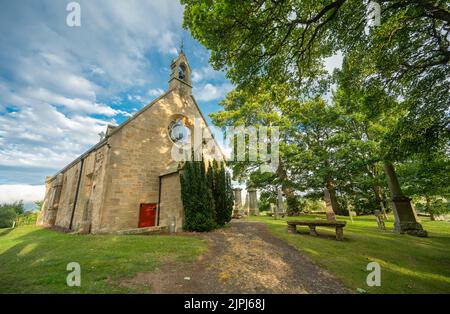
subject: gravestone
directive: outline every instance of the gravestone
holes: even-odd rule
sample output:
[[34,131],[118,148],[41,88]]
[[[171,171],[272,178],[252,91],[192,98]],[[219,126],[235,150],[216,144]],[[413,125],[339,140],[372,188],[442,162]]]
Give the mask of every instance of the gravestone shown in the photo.
[[328,221],[335,221],[336,219],[335,214],[332,208],[331,202],[331,198],[328,190],[326,189],[324,189],[324,200],[326,204],[326,217]]
[[276,214],[276,205],[272,203],[270,203],[270,215],[273,216]]
[[384,163],[384,169],[388,179],[388,183],[392,196],[393,213],[395,218],[394,227],[394,232],[402,234],[406,233],[407,234],[423,237],[427,237],[428,235],[427,231],[423,229],[422,225],[420,224],[416,213],[411,204],[411,199],[403,195],[393,165],[389,163]]
[[350,209],[349,214],[349,216],[351,220],[352,224],[354,222],[353,217],[356,217],[357,215],[355,211],[351,211]]
[[245,201],[245,203],[243,207],[244,214],[248,216],[249,214],[250,216],[249,201],[249,193],[247,190]]
[[284,208],[283,197],[282,190],[279,188],[277,192],[277,217],[278,215],[278,214],[284,212]]
[[375,210],[374,213],[378,226],[379,229],[381,230],[385,230],[384,216],[379,210]]
[[248,203],[249,215],[259,216],[259,211],[257,201],[257,190],[254,188],[249,188],[248,191]]
[[242,202],[241,193],[242,189],[240,188],[235,188],[233,189],[234,195],[234,205],[233,216],[234,218],[238,218],[242,217]]

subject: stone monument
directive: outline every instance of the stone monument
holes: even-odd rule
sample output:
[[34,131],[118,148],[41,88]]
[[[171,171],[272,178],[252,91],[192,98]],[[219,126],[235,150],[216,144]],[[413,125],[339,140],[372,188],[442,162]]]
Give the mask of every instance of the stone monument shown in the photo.
[[240,188],[235,188],[233,189],[234,195],[234,204],[233,217],[236,218],[240,218],[243,216],[242,209],[242,202],[241,193],[242,189]]
[[402,192],[396,175],[392,164],[386,163],[384,167],[385,172],[388,178],[388,183],[392,196],[393,212],[395,219],[394,228],[394,232],[402,234],[409,234],[417,236],[426,237],[427,233],[419,222],[415,211],[411,205],[411,199],[405,196]]
[[259,214],[259,212],[257,200],[257,190],[254,188],[249,188],[248,191],[248,203],[249,215],[258,216]]
[[382,214],[379,210],[375,210],[374,213],[378,226],[379,229],[381,230],[385,230],[384,216]]

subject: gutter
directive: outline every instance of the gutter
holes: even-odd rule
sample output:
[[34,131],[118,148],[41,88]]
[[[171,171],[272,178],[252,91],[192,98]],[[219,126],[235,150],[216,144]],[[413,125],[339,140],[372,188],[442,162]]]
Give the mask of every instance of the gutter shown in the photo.
[[157,226],[161,225],[160,224],[160,205],[161,195],[162,179],[160,175],[159,178],[159,186],[158,195],[157,212]]

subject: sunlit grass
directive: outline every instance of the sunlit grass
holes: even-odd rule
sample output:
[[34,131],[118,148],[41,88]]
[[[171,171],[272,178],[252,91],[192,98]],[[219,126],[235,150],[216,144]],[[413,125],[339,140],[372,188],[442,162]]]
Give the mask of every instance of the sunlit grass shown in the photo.
[[[310,256],[314,261],[328,269],[350,287],[355,289],[360,288],[372,293],[450,293],[450,223],[426,220],[422,221],[423,226],[429,233],[429,238],[422,238],[406,235],[400,235],[392,233],[393,223],[393,218],[386,222],[387,231],[379,231],[374,216],[355,217],[353,224],[348,217],[338,217],[338,220],[347,220],[347,225],[344,229],[345,241],[334,241],[334,229],[317,227],[319,237],[308,236],[307,227],[297,227],[303,234],[287,234],[286,220],[295,219],[309,219],[326,218],[317,214],[298,217],[292,217],[276,220],[270,217],[252,217],[248,219],[266,222],[270,231],[274,234]],[[365,268],[370,261],[375,261],[381,264],[381,287],[367,287],[366,278],[369,272]]]
[[[15,229],[0,229],[0,293],[106,293],[149,292],[149,287],[132,288],[119,285],[122,279],[132,277],[139,272],[153,271],[157,266],[170,261],[191,261],[206,250],[207,245],[204,241],[194,237],[157,235],[145,236],[90,235],[84,236],[71,235],[43,229],[33,226],[25,226]],[[69,273],[66,269],[68,262],[78,262],[81,267],[81,287],[67,287],[66,282],[66,277]]]

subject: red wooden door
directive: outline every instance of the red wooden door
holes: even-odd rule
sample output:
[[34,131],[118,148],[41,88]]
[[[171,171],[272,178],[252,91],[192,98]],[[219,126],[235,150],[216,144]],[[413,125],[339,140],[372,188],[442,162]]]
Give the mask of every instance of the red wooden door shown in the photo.
[[156,210],[156,204],[141,204],[140,207],[139,226],[138,224],[138,228],[155,226]]

